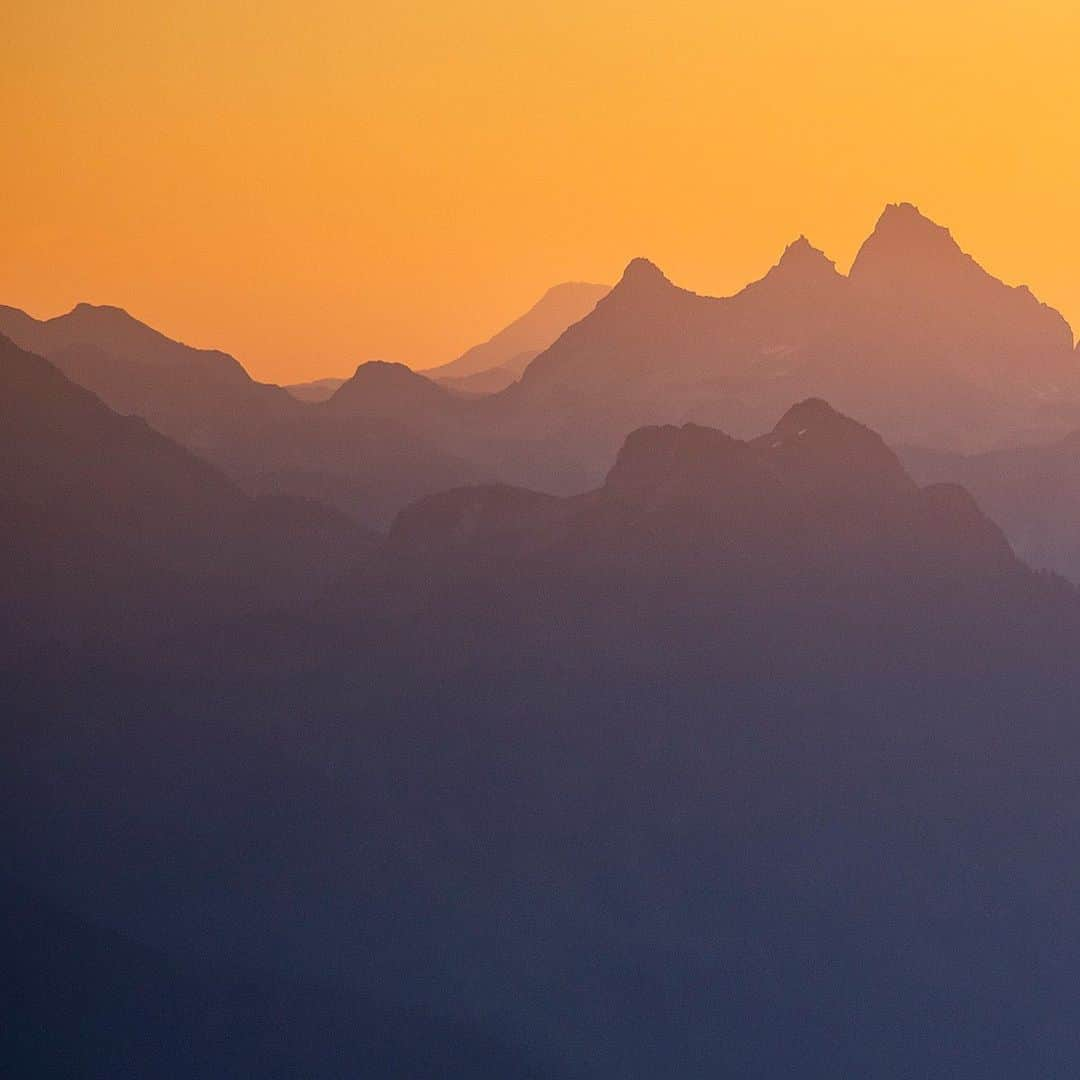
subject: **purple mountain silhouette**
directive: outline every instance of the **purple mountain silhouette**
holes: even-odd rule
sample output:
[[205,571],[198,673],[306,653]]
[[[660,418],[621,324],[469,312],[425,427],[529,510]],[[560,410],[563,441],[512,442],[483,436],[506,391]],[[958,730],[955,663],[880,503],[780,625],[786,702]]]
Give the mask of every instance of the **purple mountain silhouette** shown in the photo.
[[632,422],[694,420],[748,435],[793,400],[818,395],[868,419],[891,440],[974,448],[1061,427],[1047,403],[1080,401],[1080,384],[1071,330],[1063,318],[1022,287],[1009,287],[987,273],[941,228],[908,204],[887,207],[846,277],[803,238],[792,244],[766,276],[730,298],[703,297],[675,286],[648,260],[634,259],[612,292],[529,366],[517,395],[519,412],[534,419],[546,411],[574,410],[574,428],[591,412],[590,437],[605,429],[608,448]]
[[70,313],[40,322],[15,308],[0,307],[0,331],[22,348],[45,357],[76,382],[93,391],[120,413],[141,415],[157,429],[199,450],[209,450],[237,428],[254,425],[269,417],[286,415],[299,406],[282,388],[254,382],[236,359],[221,351],[197,349],[171,339],[140,322],[118,307],[78,304]]

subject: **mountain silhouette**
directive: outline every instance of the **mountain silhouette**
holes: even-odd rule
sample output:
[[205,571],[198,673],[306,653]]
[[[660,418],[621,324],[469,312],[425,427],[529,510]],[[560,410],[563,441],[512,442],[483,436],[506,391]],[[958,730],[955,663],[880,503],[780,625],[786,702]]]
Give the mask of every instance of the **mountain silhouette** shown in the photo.
[[403,364],[380,361],[369,361],[358,366],[353,376],[339,387],[324,404],[323,412],[333,415],[395,419],[403,423],[415,423],[421,426],[438,416],[451,414],[457,411],[458,400],[442,387],[423,374],[416,373]]
[[[25,347],[47,357],[73,381],[93,391],[116,412],[135,415],[220,468],[250,496],[286,496],[329,504],[372,527],[383,528],[404,503],[443,487],[492,476],[490,466],[471,463],[471,449],[455,436],[460,398],[401,365],[376,361],[365,364],[321,403],[301,402],[282,388],[253,382],[237,361],[222,352],[189,348],[142,324],[118,308],[80,305],[67,315],[40,322],[12,308],[0,309],[0,331],[9,326]],[[428,427],[438,418],[454,421],[447,437]]]
[[[497,392],[516,382],[530,362],[556,339],[567,327],[586,315],[609,290],[608,286],[568,282],[551,287],[533,307],[485,342],[472,347],[454,361],[423,370],[424,377],[466,394],[489,394]],[[347,380],[327,378],[285,387],[300,400],[313,403],[326,400]]]
[[1059,314],[1036,300],[1026,288],[1010,288],[981,269],[946,232],[908,204],[887,207],[846,277],[803,237],[791,245],[765,277],[728,298],[703,297],[675,286],[648,260],[634,260],[610,294],[529,365],[520,385],[500,394],[504,428],[516,426],[541,440],[547,432],[596,471],[628,429],[646,423],[703,423],[747,437],[794,400],[820,396],[873,424],[891,441],[967,450],[1066,431],[1064,417],[1080,397],[1071,331]]
[[196,364],[208,370],[217,369],[223,378],[245,379],[246,374],[234,358],[218,351],[196,349],[173,340],[135,319],[120,307],[79,303],[67,314],[39,322],[14,308],[0,307],[0,316],[21,338],[33,338],[35,350],[44,355],[59,353],[77,346],[92,344],[113,356],[154,366],[169,367]]
[[[423,371],[424,377],[467,396],[493,394],[516,382],[530,362],[542,351],[541,347],[529,347],[515,353],[511,351],[519,335],[519,323],[526,322],[520,329],[521,340],[548,344],[564,328],[559,312],[562,308],[549,303],[549,298],[561,299],[564,290],[583,290],[583,297],[594,287],[569,284],[554,287],[530,312],[484,345],[474,347],[456,361]],[[349,379],[326,378],[284,387],[298,400],[315,403],[327,400]],[[497,361],[490,367],[472,371],[472,363],[463,363],[474,354]],[[598,286],[596,292],[597,300],[609,290]],[[533,312],[537,312],[545,318],[532,319]],[[577,306],[571,305],[568,311],[575,312]],[[459,362],[463,373],[457,374]]]
[[887,206],[874,231],[858,252],[849,275],[859,307],[881,322],[872,331],[882,338],[884,329],[892,338],[892,349],[908,348],[908,368],[931,362],[991,390],[1004,384],[1017,393],[1052,393],[1077,373],[1070,357],[1074,335],[1061,314],[1037,300],[1025,286],[1009,287],[990,275],[960,248],[947,230],[926,219],[911,203]]
[[213,460],[250,493],[298,496],[330,503],[370,528],[384,529],[402,506],[419,497],[459,484],[492,478],[496,474],[475,451],[480,442],[468,423],[471,403],[402,364],[374,361],[366,362],[326,400],[299,406],[296,413],[239,429],[214,450]]
[[482,344],[474,346],[453,361],[424,371],[429,378],[458,380],[502,370],[519,375],[529,361],[553,343],[567,327],[584,317],[609,290],[608,286],[574,282],[567,282],[552,287],[525,313]]
[[336,573],[371,541],[351,520],[325,506],[291,500],[252,500],[220,472],[135,417],[119,416],[88,390],[74,384],[54,365],[0,337],[0,493],[6,517],[4,566],[5,634],[80,637],[94,629],[115,637],[136,631],[141,621],[224,612],[295,606]]
[[[636,656],[650,653],[647,610],[704,614],[713,603],[743,611],[748,640],[753,625],[779,635],[782,622],[798,638],[801,602],[820,608],[845,600],[846,618],[865,618],[870,610],[891,611],[897,624],[919,618],[912,599],[944,586],[979,589],[984,581],[1022,588],[1028,574],[1001,533],[964,489],[950,483],[919,488],[877,433],[811,398],[789,409],[770,432],[747,442],[696,424],[645,427],[628,436],[602,486],[581,496],[558,497],[502,485],[467,487],[427,497],[398,515],[385,545],[352,587],[358,597],[385,596],[395,612],[419,611],[429,602],[449,607],[433,620],[438,626],[458,608],[477,619],[476,602],[500,628],[500,647],[536,648],[528,628],[591,619],[579,609],[583,595],[606,627],[601,636]],[[615,614],[628,606],[639,614],[617,629]],[[337,591],[334,603],[348,607],[351,589]],[[786,591],[803,601],[789,605],[781,596]]]
[[[635,258],[613,289],[556,287],[530,314],[482,347],[477,363],[419,374],[383,361],[364,364],[321,402],[303,403],[285,391],[252,383],[232,358],[179,346],[115,309],[80,308],[42,324],[8,308],[0,321],[27,337],[37,336],[65,370],[122,412],[133,412],[216,464],[251,494],[286,494],[329,502],[366,523],[381,529],[410,500],[462,483],[494,481],[567,495],[596,486],[628,432],[645,425],[693,423],[748,438],[765,429],[794,401],[818,397],[867,422],[893,445],[918,445],[970,454],[1002,445],[1059,440],[1080,422],[1080,381],[1070,330],[1062,318],[1023,288],[1010,288],[981,269],[942,228],[905,203],[887,207],[846,276],[803,236],[791,243],[766,275],[729,298],[703,297],[673,284],[652,262]],[[556,339],[535,358],[519,346],[541,323]],[[566,326],[572,304],[582,317]]]
[[562,378],[573,379],[573,386],[614,390],[631,380],[694,376],[722,377],[748,370],[766,358],[804,343],[842,313],[843,280],[826,257],[803,238],[788,247],[776,266],[764,277],[730,298],[706,298],[675,286],[651,261],[640,257],[630,262],[616,287],[591,313],[530,366],[525,383],[530,388]]
[[299,406],[282,388],[254,382],[237,360],[221,351],[193,348],[171,339],[135,319],[120,308],[81,303],[65,315],[39,321],[14,308],[0,306],[0,331],[22,348],[49,359],[72,380],[99,395],[112,408],[121,413],[139,415],[164,434],[198,450],[212,450],[224,434],[271,417],[287,415]]

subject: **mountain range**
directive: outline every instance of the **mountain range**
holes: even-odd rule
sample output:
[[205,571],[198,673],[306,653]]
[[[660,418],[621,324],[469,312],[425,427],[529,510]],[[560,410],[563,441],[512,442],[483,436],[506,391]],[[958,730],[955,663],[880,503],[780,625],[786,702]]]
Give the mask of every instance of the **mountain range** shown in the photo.
[[[558,338],[565,329],[588,313],[609,290],[608,286],[567,282],[552,287],[527,311],[483,343],[474,346],[451,362],[423,370],[425,376],[448,388],[468,395],[480,395],[498,392],[517,380],[531,361]],[[317,402],[327,400],[347,379],[325,378],[285,387],[292,395],[302,401]]]
[[215,350],[196,349],[173,340],[133,318],[120,308],[81,303],[69,313],[41,322],[11,307],[0,307],[0,332],[26,351],[46,357],[69,378],[93,391],[119,413],[140,415],[158,430],[200,452],[211,450],[225,434],[269,418],[287,415],[298,407],[292,397],[280,387],[254,382],[235,358]]
[[[1077,362],[1072,333],[1065,320],[1022,288],[1009,288],[982,270],[947,233],[908,204],[888,206],[845,277],[804,238],[794,243],[766,276],[730,298],[703,297],[674,286],[651,262],[634,260],[609,296],[530,365],[520,387],[508,389],[516,414],[537,427],[573,416],[561,436],[586,427],[594,445],[605,435],[609,455],[625,430],[643,422],[702,422],[747,435],[794,400],[818,395],[872,423],[889,440],[957,450],[987,449],[1003,441],[1042,438],[1068,431],[1077,398]],[[583,456],[598,452],[583,444]]]
[[[906,203],[888,206],[846,276],[804,238],[792,243],[765,277],[729,298],[704,297],[676,287],[647,259],[632,260],[616,287],[558,285],[521,319],[451,364],[408,379],[403,366],[368,362],[314,405],[253,381],[226,355],[193,350],[167,339],[116,310],[81,305],[68,315],[40,323],[11,308],[0,311],[0,326],[18,343],[46,356],[121,412],[134,412],[222,468],[252,494],[284,493],[326,500],[380,528],[409,500],[464,481],[494,479],[569,495],[597,483],[628,430],[647,424],[694,422],[748,437],[797,400],[818,396],[871,423],[891,443],[967,453],[1063,438],[1080,423],[1080,379],[1071,330],[1061,316],[1022,288],[1008,287],[981,269],[944,230]],[[517,380],[496,393],[473,394],[449,379],[471,378],[497,367],[516,376],[525,356],[540,349]]]
[[500,392],[471,395],[397,364],[365,362],[325,400],[311,403],[251,381],[231,358],[173,343],[115,309],[83,308],[43,324],[5,308],[0,349],[0,738],[0,816],[6,858],[0,898],[7,966],[0,1071],[14,1075],[542,1077],[591,1080],[757,1076],[1008,1079],[1074,1075],[1080,1055],[1076,939],[1080,607],[1075,556],[1075,348],[1060,315],[984,273],[943,230],[904,205],[889,208],[846,276],[803,239],[760,281],[722,300],[680,290],[643,259]]
[[[181,588],[133,589],[152,612],[126,637],[105,617],[61,652],[13,650],[0,680],[6,719],[0,786],[17,950],[19,1061],[145,1062],[132,1032],[162,1038],[156,1062],[165,1070],[187,1053],[251,1076],[277,1062],[287,1075],[390,1075],[387,1057],[418,1055],[414,1075],[573,1076],[587,1080],[744,1074],[1004,1077],[1059,1074],[1076,1049],[1068,947],[1046,949],[1044,927],[1075,925],[1075,726],[1080,604],[1072,587],[1026,568],[968,493],[952,484],[919,487],[878,434],[817,398],[796,403],[762,434],[744,440],[698,424],[648,426],[629,433],[599,487],[571,497],[482,483],[427,496],[400,512],[385,539],[355,544],[339,573],[287,613],[257,601],[217,602],[202,559],[213,536],[225,560],[233,517],[253,504],[224,477],[139,421],[119,416],[42,359],[5,345],[5,460],[16,461],[3,495],[30,505],[85,562],[49,562],[44,578],[12,573],[28,610],[50,598],[42,579],[98,596],[116,592],[97,555],[131,535],[142,566],[172,567],[175,527],[194,552]],[[375,370],[375,388],[394,390],[411,373]],[[41,626],[24,620],[7,627],[9,645]],[[4,566],[28,555],[6,531]],[[205,1016],[221,1016],[231,1038],[221,1039]]]
[[186,619],[210,619],[252,609],[289,610],[310,601],[372,537],[342,513],[304,499],[281,497],[250,498],[216,469],[135,417],[117,415],[93,394],[70,381],[57,367],[0,337],[0,498],[5,506],[4,555],[2,571],[4,639],[72,639],[86,643],[139,636]]
[[[925,625],[926,604],[949,610],[949,633],[985,603],[1020,604],[1033,579],[1000,531],[963,488],[946,482],[919,488],[879,436],[815,398],[790,408],[772,430],[747,442],[695,424],[642,428],[629,436],[601,487],[579,496],[559,497],[504,485],[475,485],[426,497],[399,514],[384,544],[334,592],[337,611],[352,611],[358,596],[369,613],[378,597],[390,618],[406,621],[418,635],[434,625],[439,642],[424,651],[454,663],[477,663],[468,643],[489,663],[493,650],[505,659],[554,652],[563,664],[594,663],[598,641],[609,659],[619,657],[633,668],[668,665],[675,624],[682,623],[696,653],[709,656],[717,671],[756,669],[765,655],[774,669],[803,671],[826,663],[821,653],[836,653],[842,626],[855,635],[841,652],[847,663],[856,652],[869,665],[930,647],[934,636]],[[830,611],[837,624],[808,634],[806,621]],[[949,656],[967,655],[969,646],[950,640]]]
[[[251,496],[280,495],[329,502],[368,525],[384,526],[395,511],[411,499],[453,484],[487,476],[489,472],[423,437],[421,398],[404,396],[376,373],[401,366],[366,363],[333,404],[303,404],[282,388],[254,382],[235,359],[221,352],[194,349],[166,337],[119,309],[81,304],[67,315],[40,322],[13,308],[0,308],[0,331],[25,350],[45,357],[74,382],[89,389],[119,413],[138,417],[225,472]],[[416,385],[446,394],[421,376],[412,376]]]
[[[730,298],[704,297],[674,286],[649,260],[633,259],[615,288],[528,364],[519,382],[464,407],[445,401],[436,409],[430,387],[413,383],[422,437],[499,479],[569,495],[597,481],[628,430],[647,424],[694,422],[748,437],[797,400],[818,396],[872,423],[891,443],[970,453],[1000,447],[1060,440],[1080,423],[1080,370],[1071,330],[1063,318],[1023,287],[1008,287],[982,269],[947,232],[906,203],[888,206],[846,276],[804,237],[793,242],[766,276]],[[402,395],[396,418],[404,427],[413,424],[409,397]]]

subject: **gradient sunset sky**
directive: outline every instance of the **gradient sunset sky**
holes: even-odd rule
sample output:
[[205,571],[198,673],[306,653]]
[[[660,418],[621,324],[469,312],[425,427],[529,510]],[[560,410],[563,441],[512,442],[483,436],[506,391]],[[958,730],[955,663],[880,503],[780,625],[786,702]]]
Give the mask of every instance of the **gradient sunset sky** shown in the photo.
[[52,2],[3,4],[0,104],[4,148],[0,300],[46,318],[83,301],[118,304],[176,338],[233,352],[256,377],[281,382],[349,372],[360,361],[377,356],[425,367],[447,361],[524,310],[550,285],[563,280],[614,281],[630,257],[647,254],[679,284],[715,295],[732,291],[770,267],[786,243],[803,231],[845,269],[886,201],[910,200],[943,224],[993,273],[1031,288],[1080,327],[1080,6],[1070,0],[754,2],[477,2]]

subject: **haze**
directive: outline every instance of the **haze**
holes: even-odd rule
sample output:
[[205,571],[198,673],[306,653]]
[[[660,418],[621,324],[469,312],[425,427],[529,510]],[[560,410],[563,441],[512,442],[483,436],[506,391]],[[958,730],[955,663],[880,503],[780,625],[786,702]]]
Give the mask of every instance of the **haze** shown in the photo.
[[1080,277],[1071,238],[1080,226],[1080,138],[1073,110],[1080,93],[1076,54],[1080,10],[1072,3],[834,3],[679,4],[547,2],[500,5],[464,0],[451,4],[370,5],[345,2],[153,5],[100,2],[8,5],[0,22],[7,48],[0,83],[5,156],[0,296],[42,318],[84,301],[119,304],[175,337],[232,351],[258,379],[286,381],[349,373],[359,360],[379,356],[423,367],[445,363],[525,310],[552,283],[565,280],[614,282],[630,257],[648,254],[676,280],[704,293],[725,294],[766,270],[791,238],[803,232],[845,267],[886,202],[903,197],[950,226],[987,268],[1031,288],[1080,324]]

